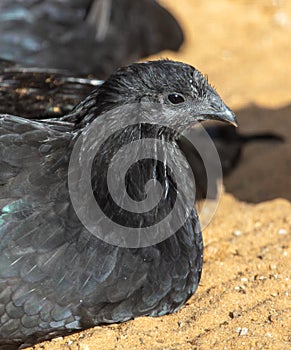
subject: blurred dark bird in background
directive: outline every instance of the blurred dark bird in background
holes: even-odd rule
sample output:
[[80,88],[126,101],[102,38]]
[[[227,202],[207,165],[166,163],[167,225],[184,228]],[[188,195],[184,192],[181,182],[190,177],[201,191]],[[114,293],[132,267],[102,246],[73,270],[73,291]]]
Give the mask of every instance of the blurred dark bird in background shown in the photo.
[[[70,157],[79,135],[92,126],[92,122],[102,121],[94,131],[94,139],[102,138],[104,130],[111,130],[126,116],[112,112],[128,103],[134,103],[137,117],[144,108],[142,101],[159,104],[160,117],[181,131],[202,120],[215,119],[235,124],[235,116],[197,70],[183,63],[168,61],[154,61],[121,68],[68,114],[61,118],[40,120],[23,118],[6,114],[0,116],[0,202],[1,206],[0,227],[0,348],[6,350],[29,345],[41,340],[104,323],[120,322],[142,315],[158,316],[177,311],[196,290],[202,272],[203,241],[196,210],[191,200],[191,208],[183,208],[187,197],[193,190],[188,174],[189,165],[179,151],[176,132],[172,129],[145,123],[130,125],[118,131],[102,145],[103,151],[96,154],[89,174],[95,198],[113,221],[117,214],[122,216],[124,226],[141,228],[146,223],[155,223],[170,212],[175,204],[186,210],[185,221],[178,231],[159,243],[141,248],[127,248],[109,244],[90,233],[80,221],[73,207],[68,190],[68,169]],[[138,162],[126,178],[127,187],[133,197],[143,193],[145,184],[153,178],[165,188],[158,207],[141,214],[125,212],[119,206],[117,211],[110,211],[111,205],[103,180],[107,178],[106,163],[122,145],[150,136],[164,145],[172,144],[171,154],[158,161],[149,159]],[[81,151],[77,158],[75,182],[73,188],[83,193],[83,167],[79,163],[84,158]],[[177,189],[175,181],[175,170],[182,174],[183,186]],[[110,114],[105,126],[101,115],[105,110]],[[85,143],[81,148],[88,158]],[[175,166],[168,170],[170,160]],[[136,184],[143,184],[143,188],[137,188]],[[157,118],[150,112],[149,117]]]
[[[251,142],[284,142],[284,138],[280,135],[270,132],[239,133],[239,129],[231,125],[223,125],[212,122],[206,122],[204,127],[214,143],[220,159],[223,177],[227,176],[234,170],[241,160],[244,147]],[[187,138],[187,137],[191,140],[199,135],[199,130],[193,128],[188,130],[185,137],[182,136],[178,142],[179,146],[185,155],[195,175],[196,183],[196,200],[206,199],[204,198],[213,199],[217,198],[218,192],[218,187],[213,182],[209,183],[207,180],[206,170],[201,156],[197,150]],[[208,154],[207,160],[214,165],[215,159],[212,160],[213,154]],[[217,178],[217,181],[222,179]]]
[[224,176],[228,175],[238,164],[240,160],[242,155],[243,147],[247,144],[251,142],[283,142],[284,140],[283,136],[277,134],[272,132],[262,132],[244,133],[240,133],[238,129],[230,125],[205,125],[208,133],[214,142],[220,157],[223,173]]
[[0,57],[22,63],[29,66],[62,69],[68,70],[72,73],[85,74],[93,73],[100,78],[105,78],[117,68],[163,50],[178,50],[183,42],[183,31],[174,17],[164,8],[154,0],[32,0],[0,0]]
[[[5,113],[19,115],[29,119],[59,118],[70,112],[72,108],[92,92],[93,89],[100,87],[102,81],[97,79],[77,76],[73,76],[68,73],[51,70],[33,68],[29,69],[19,66],[12,62],[0,59],[0,113]],[[227,176],[238,164],[241,158],[243,148],[250,142],[280,142],[284,141],[282,136],[269,132],[258,132],[251,134],[240,133],[239,128],[229,125],[223,125],[213,122],[208,122],[203,124],[206,130],[212,139],[218,152],[221,163],[223,176]],[[207,176],[205,167],[200,155],[196,149],[187,138],[182,136],[179,141],[179,146],[186,156],[195,176],[196,182],[196,199],[199,200],[207,197],[212,199],[216,198],[218,191],[216,184],[207,182]],[[190,139],[197,137],[198,130],[195,128],[187,131],[187,134]],[[208,154],[211,163],[212,154]]]

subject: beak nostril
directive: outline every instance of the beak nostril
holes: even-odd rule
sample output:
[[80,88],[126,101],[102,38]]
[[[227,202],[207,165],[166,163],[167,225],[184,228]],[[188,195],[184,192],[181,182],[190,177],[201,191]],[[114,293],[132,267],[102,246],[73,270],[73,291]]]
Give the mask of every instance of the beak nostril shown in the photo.
[[204,114],[204,120],[207,119],[213,119],[229,123],[236,127],[238,126],[237,118],[236,117],[234,113],[222,100],[216,93],[212,92],[210,96],[209,97],[207,106],[204,106],[202,113],[203,116]]
[[211,102],[210,105],[211,108],[217,111],[219,111],[220,110],[222,106],[217,104],[218,103]]

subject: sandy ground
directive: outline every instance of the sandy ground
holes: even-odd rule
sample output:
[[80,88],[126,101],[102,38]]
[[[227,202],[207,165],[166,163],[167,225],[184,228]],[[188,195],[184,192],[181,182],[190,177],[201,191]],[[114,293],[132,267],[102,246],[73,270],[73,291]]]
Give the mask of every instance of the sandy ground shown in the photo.
[[225,181],[226,193],[222,196],[218,210],[210,225],[204,231],[205,257],[202,280],[196,293],[178,313],[159,318],[141,318],[122,324],[95,328],[66,337],[57,339],[37,345],[31,349],[39,350],[64,349],[72,350],[147,349],[153,350],[180,349],[198,350],[209,349],[261,349],[284,350],[291,349],[291,202],[291,84],[291,2],[277,0],[207,0],[165,0],[161,1],[180,19],[186,33],[186,43],[179,54],[166,52],[159,56],[188,62],[207,74],[228,105],[236,111],[242,131],[276,131],[286,138],[285,144],[252,144],[245,147],[240,164]]

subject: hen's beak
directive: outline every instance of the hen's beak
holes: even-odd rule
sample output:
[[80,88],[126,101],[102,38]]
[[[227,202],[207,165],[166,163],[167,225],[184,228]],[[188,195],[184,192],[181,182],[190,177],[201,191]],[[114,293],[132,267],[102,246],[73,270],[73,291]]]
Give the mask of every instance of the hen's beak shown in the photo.
[[224,105],[220,106],[219,111],[216,112],[213,119],[219,120],[230,123],[231,124],[236,127],[238,126],[237,118],[230,108],[228,107],[223,103],[223,104]]
[[236,127],[238,126],[237,118],[230,108],[225,104],[217,93],[211,88],[209,88],[208,95],[203,101],[200,106],[198,106],[199,115],[201,116],[201,120],[216,120],[230,123],[231,124]]

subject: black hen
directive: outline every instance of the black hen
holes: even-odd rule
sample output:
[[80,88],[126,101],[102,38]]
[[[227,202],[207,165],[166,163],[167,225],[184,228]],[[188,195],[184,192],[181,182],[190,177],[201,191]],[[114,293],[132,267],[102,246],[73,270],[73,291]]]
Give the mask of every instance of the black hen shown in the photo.
[[[103,323],[121,322],[141,315],[160,316],[177,310],[196,291],[202,271],[203,242],[197,215],[190,195],[195,191],[188,164],[179,149],[177,142],[180,133],[198,121],[213,119],[236,123],[235,117],[199,72],[189,65],[170,61],[157,61],[133,65],[120,69],[67,115],[59,119],[34,120],[8,115],[0,115],[0,201],[1,205],[0,228],[0,296],[1,304],[0,343],[3,349],[14,348]],[[145,211],[130,211],[122,207],[127,193],[118,190],[124,184],[133,208],[148,201],[147,194],[160,193],[156,206]],[[119,179],[119,167],[115,172],[111,164],[115,158],[121,168],[130,160],[130,165],[125,177],[117,185],[117,197],[112,197],[110,189]],[[114,158],[118,149],[133,144],[131,151]],[[96,215],[95,209],[96,201],[101,209]],[[100,146],[96,154],[94,148],[99,141]],[[170,216],[175,211],[177,216]],[[109,220],[109,225],[102,225]]]

